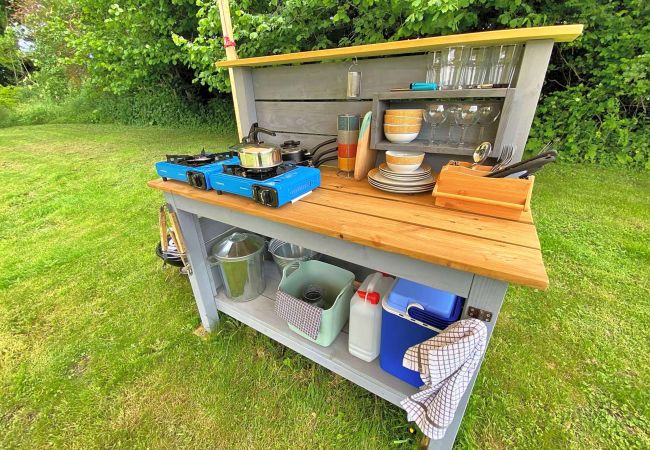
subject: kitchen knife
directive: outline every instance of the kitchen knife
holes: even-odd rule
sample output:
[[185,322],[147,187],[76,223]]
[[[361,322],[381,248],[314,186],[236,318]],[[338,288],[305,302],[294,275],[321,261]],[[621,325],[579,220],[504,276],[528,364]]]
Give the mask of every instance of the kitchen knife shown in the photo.
[[525,174],[521,177],[526,177],[538,171],[545,165],[556,160],[557,152],[552,150],[536,156],[528,160],[505,167],[497,171],[488,173],[485,177],[502,178],[518,173],[525,172]]

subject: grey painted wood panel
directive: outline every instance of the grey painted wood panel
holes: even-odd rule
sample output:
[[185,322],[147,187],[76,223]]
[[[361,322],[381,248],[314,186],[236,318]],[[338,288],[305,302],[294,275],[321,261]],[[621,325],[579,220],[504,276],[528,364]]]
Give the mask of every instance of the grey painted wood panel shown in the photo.
[[295,102],[291,101],[277,102],[257,101],[256,105],[258,121],[261,126],[272,130],[285,132],[290,134],[293,132],[313,134],[337,135],[337,115],[342,114],[357,114],[361,116],[372,109],[372,101],[313,102]]
[[535,40],[526,43],[516,82],[517,87],[513,90],[512,95],[508,95],[504,103],[503,113],[505,121],[499,128],[496,138],[496,145],[498,149],[507,144],[516,144],[516,151],[513,158],[513,163],[521,160],[535,114],[537,105],[545,77],[553,46],[553,40]]
[[211,269],[207,261],[207,254],[201,225],[197,216],[188,212],[177,204],[178,196],[166,192],[165,197],[177,214],[181,231],[187,247],[187,257],[192,270],[189,275],[190,281],[203,327],[209,331],[213,330],[214,326],[219,320],[218,310],[214,299],[218,286],[212,276]]
[[233,91],[233,97],[238,113],[236,118],[237,122],[239,139],[241,140],[243,136],[247,135],[251,125],[257,121],[255,105],[255,95],[252,78],[252,68],[243,67],[241,68],[231,68],[231,78],[234,82]]
[[380,100],[398,100],[421,99],[457,99],[461,100],[469,98],[478,98],[505,97],[507,93],[508,89],[504,88],[491,88],[489,89],[462,89],[444,90],[422,91],[406,91],[384,92],[378,94],[377,97]]
[[[280,145],[288,140],[295,140],[300,141],[302,147],[310,149],[320,143],[333,138],[336,138],[336,134],[327,135],[315,134],[280,133],[276,133],[276,136],[272,136],[262,135],[264,142]],[[335,146],[337,144],[331,144]]]
[[[257,68],[253,70],[253,82],[256,98],[262,100],[346,99],[347,73],[352,61],[344,62],[336,62]],[[425,54],[412,56],[379,58],[359,60],[357,66],[350,70],[362,72],[361,89],[361,97],[370,100],[375,93],[389,90],[395,87],[407,87],[410,82],[425,81],[427,63]]]

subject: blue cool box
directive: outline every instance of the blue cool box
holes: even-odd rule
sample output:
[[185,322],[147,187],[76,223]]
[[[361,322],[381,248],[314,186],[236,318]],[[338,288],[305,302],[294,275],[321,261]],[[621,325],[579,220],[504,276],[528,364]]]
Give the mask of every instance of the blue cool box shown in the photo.
[[451,293],[439,290],[406,280],[399,279],[395,284],[391,292],[382,304],[382,326],[380,352],[380,365],[383,370],[416,387],[420,387],[423,383],[418,372],[407,369],[402,366],[403,357],[407,349],[436,335],[437,331],[432,328],[443,329],[460,318],[464,299]]

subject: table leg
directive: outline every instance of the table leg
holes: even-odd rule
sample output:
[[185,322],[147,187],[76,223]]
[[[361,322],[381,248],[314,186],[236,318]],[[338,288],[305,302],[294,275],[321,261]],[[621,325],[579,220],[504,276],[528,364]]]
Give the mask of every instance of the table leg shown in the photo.
[[189,262],[189,275],[190,281],[203,327],[211,332],[219,318],[216,304],[214,298],[216,294],[216,288],[209,264],[207,260],[207,253],[205,247],[205,242],[198,217],[194,214],[176,208],[173,194],[165,194],[165,198],[177,215],[179,220],[181,231],[183,235],[187,249],[187,258]]
[[[468,318],[467,311],[470,306],[491,312],[492,316],[490,322],[485,322],[488,329],[488,345],[507,289],[508,283],[476,275],[475,275],[470,288],[470,292],[463,311],[463,319]],[[478,374],[479,368],[475,372],[459,404],[453,420],[442,439],[436,440],[431,440],[428,449],[433,450],[452,449]]]

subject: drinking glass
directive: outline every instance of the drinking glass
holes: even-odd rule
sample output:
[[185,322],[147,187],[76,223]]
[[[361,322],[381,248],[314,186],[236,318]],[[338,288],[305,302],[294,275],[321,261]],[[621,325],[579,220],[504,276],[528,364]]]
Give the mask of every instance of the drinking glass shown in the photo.
[[501,45],[493,48],[491,61],[492,65],[490,69],[489,82],[495,87],[509,87],[515,71],[519,57],[520,51],[520,46],[516,45]]
[[441,53],[441,66],[440,85],[441,89],[456,89],[460,88],[460,76],[463,65],[468,53],[467,47],[461,46],[445,48]]
[[461,79],[460,83],[463,88],[470,88],[475,87],[484,83],[486,77],[487,67],[488,51],[487,47],[471,47],[468,52],[467,60],[463,66],[461,73]]
[[491,124],[496,121],[499,116],[501,111],[499,107],[495,105],[484,105],[479,108],[478,113],[478,123],[480,127],[478,139],[479,144],[481,142],[484,134],[485,128]]
[[437,127],[446,121],[447,117],[444,104],[429,104],[423,112],[423,117],[424,121],[430,125],[430,130],[429,145],[434,146],[432,145],[437,142],[434,140],[435,136],[435,131]]
[[440,84],[440,80],[442,61],[441,52],[439,51],[429,52],[428,57],[426,79],[426,83],[436,83]]
[[478,118],[478,112],[479,106],[474,104],[463,104],[455,111],[454,118],[456,123],[461,129],[461,133],[459,141],[457,146],[464,146],[464,139],[467,127],[473,125],[477,122]]
[[[446,107],[446,116],[455,118],[455,117],[457,113],[460,108],[460,105],[454,104],[453,104]],[[452,140],[452,134],[453,124],[450,124],[448,132],[447,142],[450,143]]]

